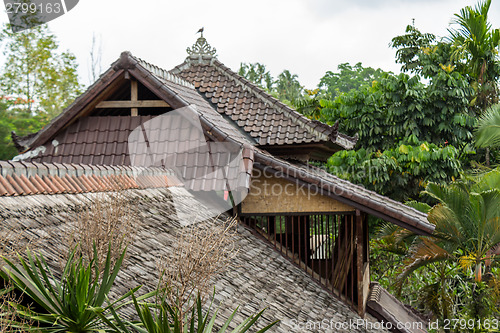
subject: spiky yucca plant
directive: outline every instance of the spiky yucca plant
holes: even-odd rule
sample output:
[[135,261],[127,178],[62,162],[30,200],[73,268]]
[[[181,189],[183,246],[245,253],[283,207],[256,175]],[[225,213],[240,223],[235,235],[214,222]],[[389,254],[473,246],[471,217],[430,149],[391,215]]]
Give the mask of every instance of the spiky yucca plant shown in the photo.
[[35,324],[31,327],[27,327],[25,323],[11,322],[11,326],[31,331],[39,331],[52,333],[61,332],[114,332],[115,330],[107,325],[97,313],[107,311],[115,313],[116,309],[124,305],[123,300],[139,288],[136,288],[114,302],[108,302],[107,297],[117,275],[124,257],[126,250],[122,251],[121,255],[112,266],[111,261],[110,250],[109,248],[102,273],[99,269],[97,261],[97,251],[94,251],[94,257],[90,262],[86,262],[83,258],[75,256],[75,249],[71,252],[60,277],[56,276],[48,265],[42,254],[35,254],[27,250],[26,259],[19,255],[17,261],[12,261],[4,257],[3,260],[5,264],[0,274],[5,280],[9,280],[14,288],[20,291],[34,302],[37,310],[27,308],[19,304],[15,304],[16,317]]

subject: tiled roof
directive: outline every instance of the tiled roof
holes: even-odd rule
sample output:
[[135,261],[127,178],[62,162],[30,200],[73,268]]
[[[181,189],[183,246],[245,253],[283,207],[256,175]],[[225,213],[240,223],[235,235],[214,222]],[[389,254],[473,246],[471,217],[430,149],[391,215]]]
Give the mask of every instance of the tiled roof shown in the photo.
[[128,147],[128,139],[131,132],[140,125],[153,118],[153,116],[105,116],[101,117],[82,117],[60,132],[50,141],[38,149],[31,150],[15,159],[37,162],[67,163],[80,164],[105,165],[120,165],[127,166],[131,165]]
[[44,144],[69,123],[73,122],[78,117],[80,112],[90,103],[116,79],[123,75],[124,71],[116,69],[112,66],[100,76],[98,80],[88,87],[84,93],[76,98],[72,104],[71,104],[57,116],[48,124],[38,132],[27,135],[23,137],[19,137],[13,132],[11,136],[14,143],[19,152],[23,152],[35,149]]
[[[314,328],[304,327],[307,322],[320,322],[325,319],[341,323],[355,322],[362,319],[348,307],[314,282],[308,274],[288,261],[264,241],[253,235],[240,224],[234,238],[236,247],[239,251],[228,270],[214,279],[216,298],[212,309],[219,309],[214,331],[218,331],[235,308],[240,307],[228,330],[233,330],[242,319],[266,307],[262,320],[257,321],[257,330],[273,320],[282,320],[268,332],[287,333],[306,333],[319,332]],[[204,215],[205,208],[182,187],[122,191],[122,197],[138,210],[138,218],[134,225],[136,229],[135,240],[129,245],[126,258],[111,290],[110,299],[123,295],[138,285],[143,285],[138,295],[144,294],[156,288],[159,276],[158,261],[171,255],[176,245],[176,241],[183,228],[177,217],[180,208],[185,214],[200,213],[199,226],[203,228],[222,223],[223,219],[214,220]],[[17,232],[19,245],[31,240],[32,250],[41,252],[51,267],[60,270],[60,256],[68,251],[67,235],[72,234],[77,224],[78,212],[84,211],[95,198],[117,198],[113,193],[84,193],[37,196],[0,197],[0,231],[8,230]],[[386,331],[355,327],[335,332],[372,333]],[[134,313],[132,307],[120,308],[120,313],[129,318]],[[177,198],[174,208],[171,197]]]
[[182,184],[170,171],[160,168],[143,168],[84,165],[49,163],[15,162],[0,161],[0,196],[19,196],[41,194],[56,194],[69,193],[73,194],[91,192],[99,192],[116,191],[130,189],[163,188],[174,186],[181,186]]
[[[160,128],[153,128],[148,134],[148,141],[150,146],[162,147],[160,151],[152,151],[139,146],[133,140],[129,143],[129,136],[135,128],[147,126],[147,121],[155,118],[151,116],[107,116],[105,117],[87,117],[81,118],[66,128],[50,142],[38,148],[18,156],[16,160],[36,162],[62,163],[92,165],[119,166],[138,166],[143,167],[165,165],[173,170],[183,181],[187,188],[197,191],[223,190],[228,180],[236,188],[248,188],[252,167],[253,149],[249,146],[242,149],[242,160],[239,170],[229,167],[227,149],[222,152],[216,150],[217,143],[209,142],[201,147],[196,147],[203,134],[195,131],[191,134],[185,133],[190,128],[182,128],[183,134],[188,140],[178,140],[182,129],[176,128],[166,132]],[[156,161],[153,165],[151,161]],[[237,144],[233,147],[238,148]]]
[[191,84],[170,73],[131,55],[129,52],[123,52],[120,58],[91,86],[68,107],[39,132],[23,137],[19,137],[13,134],[12,139],[20,151],[33,150],[49,142],[66,127],[82,116],[80,113],[89,105],[95,104],[95,99],[116,80],[128,72],[133,74],[162,99],[167,101],[175,109],[185,107],[189,105],[194,107],[200,116],[201,120],[205,120],[213,126],[223,129],[227,134],[242,144],[255,144],[243,131],[238,130],[219,114],[194,88]]
[[251,136],[261,146],[266,146],[311,143],[327,143],[337,146],[336,150],[345,149],[353,149],[357,139],[338,133],[336,128],[317,121],[310,120],[288,106],[282,103],[252,83],[232,71],[214,58],[205,59],[188,57],[184,63],[174,68],[171,72],[194,84],[200,93],[216,107],[218,112],[228,117],[238,126]]
[[134,56],[130,54],[131,57],[142,67],[149,72],[153,74],[157,77],[162,79],[162,80],[186,87],[191,89],[195,88],[193,84],[189,82],[184,80],[180,77],[166,70],[148,62],[138,57]]

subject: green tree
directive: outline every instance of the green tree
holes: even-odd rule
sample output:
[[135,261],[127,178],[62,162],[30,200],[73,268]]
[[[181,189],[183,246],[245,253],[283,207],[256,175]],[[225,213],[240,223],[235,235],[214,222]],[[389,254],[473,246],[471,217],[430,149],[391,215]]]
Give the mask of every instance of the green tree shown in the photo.
[[277,78],[274,78],[267,69],[265,65],[258,63],[241,63],[238,73],[241,76],[265,90],[276,98],[285,103],[292,106],[293,102],[303,98],[303,88],[298,80],[298,76],[296,74],[292,74],[288,69],[279,74]]
[[78,81],[76,59],[74,55],[69,52],[60,52],[58,43],[55,36],[48,29],[47,25],[42,25],[16,33],[11,32],[7,24],[1,32],[0,37],[6,59],[0,79],[2,95],[25,99],[27,103],[17,107],[26,109],[34,115],[42,113],[46,113],[50,119],[58,114],[80,94],[81,86]]
[[458,177],[462,170],[462,166],[458,158],[459,153],[457,149],[452,146],[441,147],[427,142],[420,142],[413,136],[394,147],[383,151],[369,152],[364,149],[337,152],[329,159],[327,164],[330,172],[340,177],[362,185],[371,190],[399,201],[405,201],[411,198],[417,199],[427,183],[432,182],[444,183]]
[[[471,101],[471,105],[475,107],[477,114],[482,114],[490,106],[498,102],[498,80],[500,77],[500,64],[498,56],[498,52],[500,47],[500,30],[492,28],[491,23],[488,22],[488,12],[491,4],[491,0],[487,0],[477,4],[475,8],[468,6],[460,10],[460,14],[456,14],[452,22],[457,28],[449,29],[450,36],[449,39],[453,46],[452,59],[455,59],[464,67],[462,71],[468,74],[475,92],[475,96]],[[486,165],[490,166],[490,157],[489,148],[486,148]]]
[[405,34],[403,35],[394,37],[391,42],[390,46],[397,49],[396,54],[396,63],[400,63],[402,65],[401,70],[404,72],[411,72],[418,73],[422,67],[422,64],[419,57],[423,49],[428,47],[435,42],[436,38],[435,35],[428,33],[422,33],[413,25],[408,25],[405,30]]
[[274,80],[269,71],[267,71],[266,66],[260,63],[240,63],[240,67],[238,73],[241,76],[245,78],[251,82],[266,90],[271,91],[273,88]]
[[11,137],[11,132],[13,131],[22,136],[37,132],[41,127],[49,121],[46,113],[40,113],[33,115],[24,105],[28,103],[27,101],[21,98],[13,98],[6,96],[0,96],[0,160],[8,160],[19,154],[13,143]]
[[16,155],[17,151],[11,141],[11,133],[14,129],[12,125],[12,118],[8,111],[7,112],[8,105],[3,98],[0,101],[0,160],[6,160],[10,159]]
[[404,73],[397,75],[387,74],[378,82],[371,87],[367,87],[341,95],[332,101],[322,100],[321,120],[332,124],[339,119],[341,129],[351,135],[359,134],[359,145],[370,151],[393,149],[400,141],[413,135],[419,140],[443,145],[448,144],[454,145],[465,151],[464,144],[472,139],[472,130],[475,123],[475,119],[468,109],[468,98],[470,91],[467,80],[459,73],[448,67],[438,67],[437,72],[431,79],[429,83],[422,83],[419,76],[410,76]]
[[[500,170],[496,169],[476,178],[463,178],[446,185],[442,185],[430,182],[423,193],[439,202],[432,207],[428,207],[428,220],[436,226],[433,236],[414,248],[412,255],[408,261],[402,277],[428,262],[438,259],[450,259],[459,249],[461,264],[466,268],[471,268],[477,281],[481,281],[487,264],[491,258],[491,253],[500,243]],[[429,258],[425,256],[429,247],[431,241],[435,250]]]
[[420,33],[415,27],[409,26],[407,35],[393,38],[393,46],[398,48],[398,60],[403,66],[403,71],[412,72],[396,75],[389,73],[382,73],[381,77],[372,84],[339,95],[333,100],[321,100],[320,119],[331,124],[338,120],[341,130],[350,135],[359,134],[358,146],[365,148],[354,152],[338,152],[328,162],[331,172],[347,179],[364,185],[394,199],[403,201],[409,198],[416,198],[427,182],[431,181],[444,183],[458,176],[474,151],[472,144],[473,130],[476,120],[474,112],[470,110],[469,101],[473,93],[467,77],[457,70],[454,62],[450,61],[451,44],[435,41],[432,35]]
[[291,102],[301,97],[302,96],[303,88],[298,80],[298,75],[292,74],[289,70],[285,70],[278,75],[275,86],[275,91],[278,97],[281,101],[285,101]]
[[323,91],[318,88],[314,90],[304,89],[305,94],[299,97],[292,101],[292,105],[297,111],[301,113],[307,117],[314,119],[319,119],[321,115],[321,100],[327,97]]
[[338,73],[336,73],[329,71],[321,78],[318,87],[328,93],[330,98],[334,98],[342,93],[347,93],[352,90],[356,90],[362,87],[369,87],[376,81],[380,80],[385,72],[380,69],[374,69],[370,67],[363,67],[359,61],[354,67],[347,63],[345,63],[338,65]]

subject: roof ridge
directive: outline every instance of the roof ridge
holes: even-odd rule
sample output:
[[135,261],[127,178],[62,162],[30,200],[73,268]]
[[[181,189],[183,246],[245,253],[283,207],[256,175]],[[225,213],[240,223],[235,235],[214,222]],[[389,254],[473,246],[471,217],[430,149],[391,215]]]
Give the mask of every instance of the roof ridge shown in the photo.
[[195,89],[194,85],[165,69],[153,64],[148,62],[143,59],[133,55],[129,52],[129,56],[136,61],[140,65],[153,74],[161,78],[174,83],[190,88]]

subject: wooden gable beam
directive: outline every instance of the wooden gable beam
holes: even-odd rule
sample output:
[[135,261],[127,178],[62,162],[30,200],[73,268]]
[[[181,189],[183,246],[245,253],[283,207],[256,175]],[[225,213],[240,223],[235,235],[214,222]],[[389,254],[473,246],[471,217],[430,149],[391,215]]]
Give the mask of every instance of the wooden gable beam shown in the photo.
[[138,108],[167,108],[171,106],[163,100],[138,100],[138,81],[133,79],[130,82],[130,92],[131,100],[103,101],[97,103],[96,108],[131,108],[131,116],[138,116]]
[[96,108],[139,108],[143,107],[154,108],[162,108],[171,107],[168,103],[162,100],[138,100],[134,101],[132,100],[130,101],[102,101],[97,104]]

